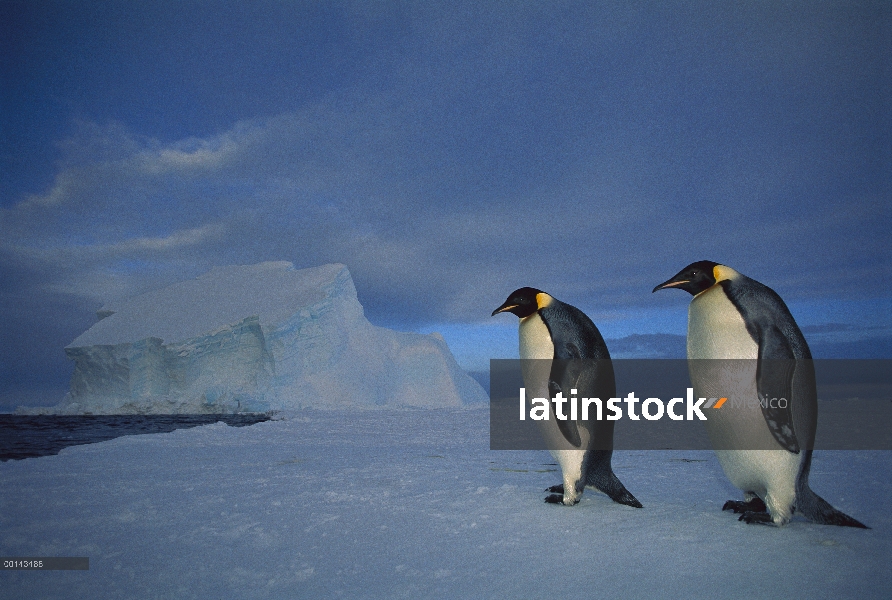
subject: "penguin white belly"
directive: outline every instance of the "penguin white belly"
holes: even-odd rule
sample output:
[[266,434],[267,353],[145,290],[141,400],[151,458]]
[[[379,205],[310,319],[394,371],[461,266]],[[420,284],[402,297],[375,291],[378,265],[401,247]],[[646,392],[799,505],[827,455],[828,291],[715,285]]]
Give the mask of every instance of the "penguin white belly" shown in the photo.
[[[520,320],[519,331],[521,367],[527,398],[540,398],[551,399],[548,385],[554,353],[554,346],[547,326],[538,313],[533,314]],[[538,421],[544,437],[551,454],[559,464],[563,475],[564,495],[563,503],[574,504],[580,494],[576,490],[577,484],[582,478],[582,470],[585,450],[561,450],[557,448],[568,445],[554,418],[544,421]],[[585,448],[589,442],[587,432],[583,432],[582,447]]]
[[548,328],[537,312],[529,316],[521,319],[519,325],[519,338],[520,342],[519,353],[522,362],[521,367],[528,398],[548,398],[549,393],[548,384],[554,352],[554,346]]
[[519,336],[520,344],[519,353],[521,359],[543,359],[552,360],[554,356],[554,347],[550,333],[546,325],[538,313],[534,313],[519,320]]
[[[743,318],[720,286],[716,285],[695,297],[689,309],[687,350],[692,383],[697,397],[728,397],[726,409],[707,412],[706,429],[724,472],[732,484],[747,493],[755,493],[764,500],[776,522],[789,520],[795,495],[795,483],[802,454],[792,454],[778,446],[767,426],[759,403],[757,386],[758,346],[747,330]],[[730,450],[726,448],[776,448],[778,450]]]
[[758,346],[747,330],[742,316],[718,284],[694,297],[689,308],[687,350],[689,359],[758,359]]

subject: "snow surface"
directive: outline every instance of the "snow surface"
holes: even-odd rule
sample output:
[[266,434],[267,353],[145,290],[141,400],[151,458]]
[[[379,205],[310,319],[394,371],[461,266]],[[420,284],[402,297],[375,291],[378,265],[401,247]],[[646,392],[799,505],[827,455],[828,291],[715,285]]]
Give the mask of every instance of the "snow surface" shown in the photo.
[[254,265],[219,267],[202,276],[103,307],[98,314],[101,319],[66,348],[67,356],[76,363],[68,396],[55,408],[19,409],[27,413],[95,414],[190,414],[260,412],[307,407],[340,407],[353,404],[367,405],[454,406],[487,401],[487,393],[459,367],[441,335],[398,332],[372,325],[366,318],[347,267],[337,264],[297,270],[289,262],[271,262]]
[[66,448],[57,456],[0,463],[0,556],[88,556],[90,571],[0,571],[0,598],[573,598],[889,598],[892,584],[892,521],[887,504],[892,492],[892,451],[817,451],[812,469],[811,486],[830,503],[872,527],[865,530],[816,525],[797,517],[785,528],[743,524],[720,508],[726,499],[741,497],[724,477],[712,451],[617,451],[613,465],[622,482],[645,504],[642,510],[619,505],[589,489],[576,507],[544,504],[544,489],[561,478],[546,451],[489,451],[487,408],[422,410],[296,411],[286,419],[236,429],[219,424],[161,434],[124,437],[102,443]]

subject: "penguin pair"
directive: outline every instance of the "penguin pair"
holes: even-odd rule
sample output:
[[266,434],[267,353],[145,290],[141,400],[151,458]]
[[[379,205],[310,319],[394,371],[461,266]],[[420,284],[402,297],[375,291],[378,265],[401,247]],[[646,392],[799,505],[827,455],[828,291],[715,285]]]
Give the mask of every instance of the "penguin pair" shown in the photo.
[[[817,401],[814,372],[809,347],[785,303],[772,289],[711,260],[693,263],[652,291],[674,287],[694,295],[689,310],[687,349],[690,374],[697,397],[725,397],[731,392],[744,400],[742,410],[712,413],[705,424],[723,470],[732,483],[744,492],[744,501],[727,501],[722,510],[734,510],[745,523],[772,523],[780,527],[789,522],[795,510],[816,523],[865,528],[864,524],[834,508],[811,490],[808,483],[817,418]],[[607,348],[595,324],[581,311],[535,288],[520,288],[492,313],[511,312],[519,317],[520,352],[525,386],[537,397],[555,397],[558,392],[609,398],[615,396],[615,382]],[[576,422],[551,419],[543,422],[548,443],[551,450],[562,470],[563,485],[551,487],[546,502],[575,505],[587,484],[605,493],[616,502],[641,508],[611,470],[613,421]],[[739,441],[761,450],[724,449]],[[783,406],[762,399],[787,398]]]

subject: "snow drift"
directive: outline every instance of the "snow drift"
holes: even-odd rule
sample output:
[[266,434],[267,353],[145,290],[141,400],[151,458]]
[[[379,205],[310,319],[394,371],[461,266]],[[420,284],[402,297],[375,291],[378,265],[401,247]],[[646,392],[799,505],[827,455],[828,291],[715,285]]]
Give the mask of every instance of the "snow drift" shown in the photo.
[[75,365],[69,393],[59,406],[38,411],[68,414],[130,414],[258,412],[306,407],[383,406],[447,407],[486,401],[485,391],[459,367],[441,336],[392,331],[367,322],[348,269],[338,263],[298,271],[289,262],[268,262],[255,265],[219,267],[195,279],[181,282],[104,307],[97,314],[101,319],[64,349]]

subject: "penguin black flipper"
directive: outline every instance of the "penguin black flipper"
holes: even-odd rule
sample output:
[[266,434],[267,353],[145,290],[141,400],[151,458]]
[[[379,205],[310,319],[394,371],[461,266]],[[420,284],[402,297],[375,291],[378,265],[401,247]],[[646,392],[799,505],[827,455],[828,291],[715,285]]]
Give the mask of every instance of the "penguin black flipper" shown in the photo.
[[759,353],[756,377],[760,407],[770,432],[781,447],[795,454],[800,453],[800,445],[796,437],[793,419],[793,379],[796,363],[792,350],[785,336],[774,326],[760,328],[758,343]]
[[[555,411],[554,404],[549,402],[550,413],[550,418],[554,419],[559,430],[568,443],[576,448],[580,448],[582,443],[576,422],[569,419],[558,419]],[[558,393],[562,392],[562,388],[553,378],[549,382],[549,391],[551,399],[556,397]],[[565,417],[568,416],[565,411]]]
[[[563,397],[569,398],[571,390],[576,388],[584,365],[581,360],[582,356],[578,346],[571,341],[559,340],[554,346],[554,358],[550,372],[549,389],[550,397],[554,398],[559,393],[563,393]],[[552,415],[560,431],[566,440],[575,448],[580,448],[582,444],[581,439],[576,422],[569,419],[558,419],[554,412],[554,406],[550,403]]]
[[[757,369],[756,373],[758,398],[763,416],[771,434],[781,447],[795,454],[800,453],[800,445],[795,433],[793,417],[793,378],[797,357],[790,339],[775,324],[776,314],[786,315],[795,327],[795,321],[781,298],[770,288],[748,278],[741,277],[739,281],[725,280],[719,282],[726,295],[743,317],[747,331],[758,347]],[[810,358],[809,354],[801,358]],[[805,345],[803,340],[799,345]]]

